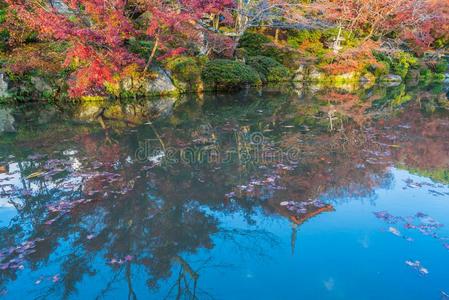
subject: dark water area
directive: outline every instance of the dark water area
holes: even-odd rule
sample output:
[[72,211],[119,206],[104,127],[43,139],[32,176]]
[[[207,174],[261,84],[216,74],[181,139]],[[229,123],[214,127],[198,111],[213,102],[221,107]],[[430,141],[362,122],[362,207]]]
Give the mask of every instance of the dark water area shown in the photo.
[[67,105],[35,105],[0,107],[0,298],[11,299],[449,299],[449,108],[446,86],[437,85],[425,87],[376,87],[364,90],[267,88],[225,95],[188,96],[175,103],[170,97],[133,103],[95,102]]

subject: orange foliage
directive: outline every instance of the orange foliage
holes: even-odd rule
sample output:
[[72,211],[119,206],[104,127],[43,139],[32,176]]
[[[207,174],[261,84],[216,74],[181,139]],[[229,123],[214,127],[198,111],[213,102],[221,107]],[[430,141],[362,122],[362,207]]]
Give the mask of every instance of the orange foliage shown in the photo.
[[53,50],[51,46],[52,45],[40,43],[41,44],[31,44],[12,50],[8,58],[9,60],[9,71],[10,71],[16,74],[22,74],[34,70],[44,70],[49,73],[55,73],[61,71],[63,67],[64,53],[59,53]]
[[[351,72],[355,72],[360,71],[368,65],[375,65],[378,63],[373,55],[372,50],[378,48],[379,44],[370,40],[363,43],[358,47],[349,49],[339,54],[335,57],[333,62],[327,65],[322,67],[325,72],[332,75],[338,75]],[[329,53],[327,58],[331,58],[335,55],[333,53]]]

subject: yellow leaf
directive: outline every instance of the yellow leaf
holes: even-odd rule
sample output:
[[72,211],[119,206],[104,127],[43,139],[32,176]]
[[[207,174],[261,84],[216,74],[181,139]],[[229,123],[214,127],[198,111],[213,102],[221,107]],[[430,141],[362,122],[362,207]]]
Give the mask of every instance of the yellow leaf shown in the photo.
[[27,176],[26,179],[30,179],[38,177],[42,175],[43,174],[45,173],[41,171],[37,171],[39,172],[35,172]]

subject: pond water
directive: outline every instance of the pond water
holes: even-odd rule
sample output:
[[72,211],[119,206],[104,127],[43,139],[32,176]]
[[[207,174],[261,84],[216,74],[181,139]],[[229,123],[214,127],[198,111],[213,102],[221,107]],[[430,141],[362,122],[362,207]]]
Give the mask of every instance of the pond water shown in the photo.
[[420,88],[378,87],[348,93],[337,89],[269,88],[224,95],[189,96],[174,105],[170,98],[134,103],[93,102],[61,107],[55,105],[32,105],[0,108],[0,298],[11,299],[389,299],[449,299],[449,119],[447,93],[443,85]]

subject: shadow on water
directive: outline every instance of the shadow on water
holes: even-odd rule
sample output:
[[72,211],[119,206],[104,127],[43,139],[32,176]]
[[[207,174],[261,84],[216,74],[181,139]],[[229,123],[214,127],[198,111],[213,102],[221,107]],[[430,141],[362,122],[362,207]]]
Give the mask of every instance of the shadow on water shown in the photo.
[[[293,254],[299,229],[308,220],[323,214],[332,214],[343,203],[361,199],[375,205],[378,189],[387,190],[394,187],[393,169],[432,179],[438,187],[449,185],[449,137],[448,100],[443,87],[437,86],[412,88],[402,85],[394,88],[375,87],[364,90],[352,90],[279,87],[245,91],[230,95],[186,96],[176,103],[170,98],[134,103],[93,102],[63,107],[37,105],[0,108],[0,292],[7,298],[27,297],[38,298],[106,298],[118,295],[131,299],[146,296],[189,299],[223,297],[220,291],[211,291],[202,280],[202,273],[225,273],[239,263],[230,258],[248,255],[261,261],[269,260],[271,250],[286,242]],[[279,220],[288,224],[290,233],[284,238],[262,225],[267,220]],[[231,252],[218,254],[214,252],[228,247]],[[334,281],[326,281],[327,288]]]

